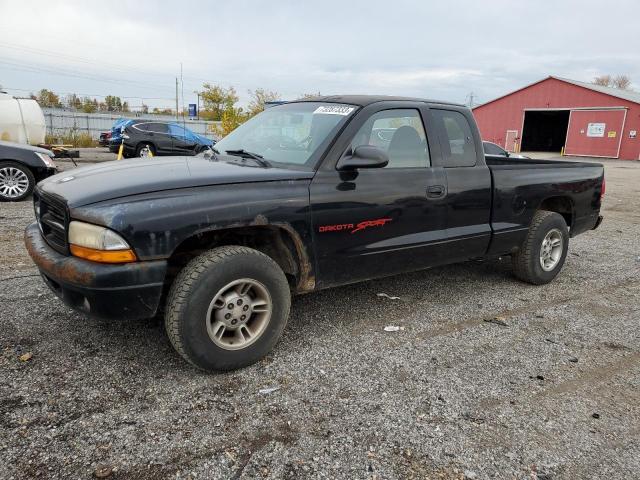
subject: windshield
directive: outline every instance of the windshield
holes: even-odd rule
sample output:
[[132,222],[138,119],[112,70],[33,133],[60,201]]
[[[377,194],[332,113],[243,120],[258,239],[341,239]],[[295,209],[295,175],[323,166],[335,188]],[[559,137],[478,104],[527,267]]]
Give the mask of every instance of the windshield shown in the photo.
[[241,150],[262,156],[265,160],[282,165],[277,166],[312,168],[318,157],[324,150],[338,130],[356,110],[356,106],[318,102],[299,102],[269,108],[240,126],[216,144],[215,149],[224,155],[227,151],[237,151]]

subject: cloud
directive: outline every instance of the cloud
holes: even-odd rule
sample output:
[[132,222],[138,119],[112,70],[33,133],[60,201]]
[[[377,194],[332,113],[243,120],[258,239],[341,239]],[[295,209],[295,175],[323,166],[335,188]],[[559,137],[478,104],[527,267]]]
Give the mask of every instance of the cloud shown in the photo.
[[[125,1],[115,4],[93,1],[55,1],[12,2],[0,0],[0,83],[6,87],[41,88],[79,92],[168,98],[154,101],[170,106],[182,62],[186,98],[205,81],[234,86],[246,101],[246,90],[261,87],[280,92],[283,98],[293,98],[305,92],[340,93],[375,93],[422,96],[462,102],[471,90],[482,102],[551,74],[587,81],[601,73],[625,73],[640,81],[640,56],[636,47],[640,40],[634,16],[620,13],[637,11],[635,0],[619,0],[613,8],[604,8],[599,0],[578,0],[528,2],[455,0],[439,3],[403,0],[307,1],[284,0],[277,2],[253,0],[223,1]],[[51,29],[51,17],[71,26],[67,29]]]

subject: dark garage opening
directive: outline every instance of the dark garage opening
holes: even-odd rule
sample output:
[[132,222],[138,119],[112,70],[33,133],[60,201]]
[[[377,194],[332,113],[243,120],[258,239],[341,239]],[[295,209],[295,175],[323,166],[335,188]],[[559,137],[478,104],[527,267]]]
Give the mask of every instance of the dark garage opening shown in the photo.
[[558,110],[556,111],[525,111],[524,123],[521,146],[521,151],[529,151],[560,152],[565,143],[567,133],[570,111],[568,110]]

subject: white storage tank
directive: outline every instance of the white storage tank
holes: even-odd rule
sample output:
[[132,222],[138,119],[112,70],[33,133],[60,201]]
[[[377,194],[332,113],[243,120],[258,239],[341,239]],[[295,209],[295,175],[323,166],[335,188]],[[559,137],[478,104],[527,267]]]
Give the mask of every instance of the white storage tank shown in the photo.
[[17,99],[10,95],[0,91],[0,140],[33,145],[44,143],[46,130],[45,118],[42,110],[37,102],[31,99]]

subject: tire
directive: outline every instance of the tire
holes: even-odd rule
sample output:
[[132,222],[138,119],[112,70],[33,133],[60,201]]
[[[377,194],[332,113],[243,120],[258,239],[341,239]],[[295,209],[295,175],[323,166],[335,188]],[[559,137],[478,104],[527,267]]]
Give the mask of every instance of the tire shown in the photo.
[[[170,288],[165,315],[165,329],[172,345],[181,356],[196,367],[209,371],[222,371],[240,368],[253,364],[269,353],[278,341],[286,325],[289,313],[291,298],[288,282],[283,272],[274,260],[260,252],[243,246],[223,246],[208,251],[191,260],[180,272]],[[245,297],[236,296],[246,288],[247,282],[254,282]],[[268,316],[264,311],[268,308],[257,304],[270,301]],[[250,309],[247,320],[241,316],[246,308]],[[238,303],[244,297],[244,303]],[[229,324],[236,321],[236,326]],[[241,338],[247,340],[243,344]],[[228,309],[233,304],[233,310]],[[226,315],[231,317],[228,321]]]
[[29,168],[16,162],[5,161],[0,163],[0,201],[11,202],[16,201],[20,201],[28,197],[32,193],[36,183],[33,173]]
[[142,153],[146,148],[150,151],[153,156],[156,156],[156,151],[154,145],[150,143],[144,142],[138,145],[136,149],[136,157],[143,157]]
[[512,263],[515,276],[521,280],[532,284],[539,285],[551,282],[561,270],[567,255],[569,240],[569,233],[565,220],[560,214],[547,211],[539,210],[535,214],[524,242],[518,252],[512,255]]

